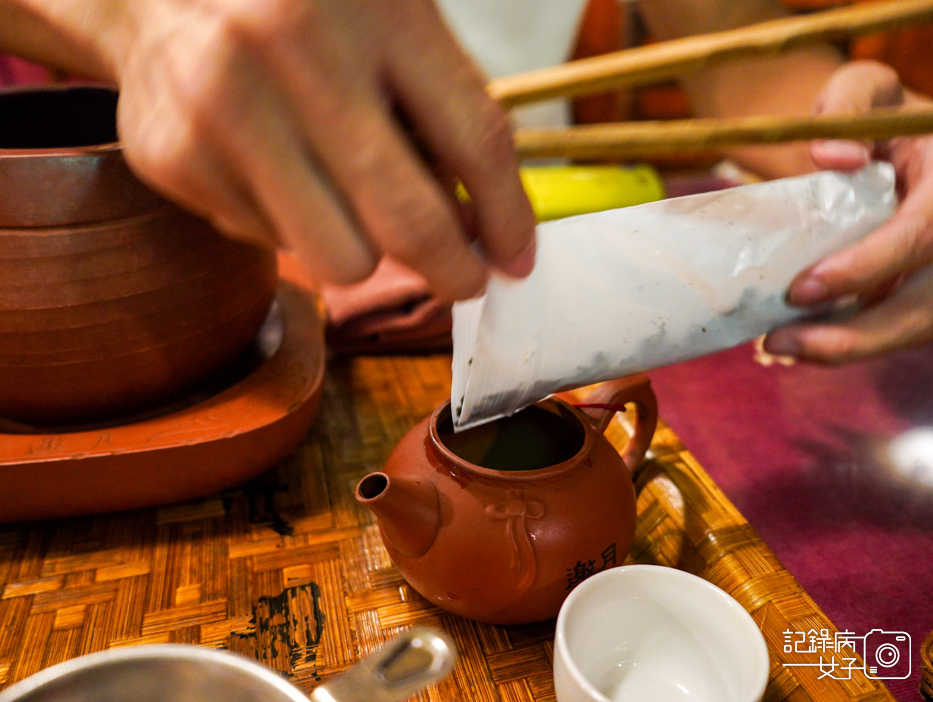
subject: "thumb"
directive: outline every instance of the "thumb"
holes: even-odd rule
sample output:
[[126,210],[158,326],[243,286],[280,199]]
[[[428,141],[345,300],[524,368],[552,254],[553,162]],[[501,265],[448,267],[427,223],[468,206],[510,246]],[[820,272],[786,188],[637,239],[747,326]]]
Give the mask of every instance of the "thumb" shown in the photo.
[[[855,61],[844,65],[834,72],[816,100],[814,107],[814,115],[846,115],[865,114],[877,107],[891,107],[903,104],[904,94],[897,73],[890,67],[874,61]],[[811,143],[810,154],[816,166],[822,169],[855,170],[865,166],[872,157],[872,144],[848,140],[819,140]]]

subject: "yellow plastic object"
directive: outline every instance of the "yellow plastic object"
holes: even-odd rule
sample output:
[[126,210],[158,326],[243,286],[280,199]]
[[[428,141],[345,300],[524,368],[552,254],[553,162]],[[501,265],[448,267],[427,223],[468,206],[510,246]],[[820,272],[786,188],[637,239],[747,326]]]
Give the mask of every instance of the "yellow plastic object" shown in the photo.
[[556,166],[527,166],[520,169],[522,180],[538,220],[545,221],[581,214],[645,203],[663,199],[665,195],[662,179],[655,169],[647,165],[621,166]]

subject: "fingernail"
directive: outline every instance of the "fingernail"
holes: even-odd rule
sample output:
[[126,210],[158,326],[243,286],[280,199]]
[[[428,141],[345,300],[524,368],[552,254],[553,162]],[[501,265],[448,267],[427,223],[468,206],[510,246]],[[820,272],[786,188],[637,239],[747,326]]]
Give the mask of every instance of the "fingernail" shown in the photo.
[[799,356],[802,347],[800,343],[794,336],[780,334],[778,335],[770,335],[766,337],[764,344],[765,351],[773,355],[782,356],[795,357]]
[[798,283],[793,285],[789,293],[789,300],[791,304],[798,306],[810,306],[825,301],[829,293],[827,286],[821,279],[813,277],[807,277]]
[[871,153],[868,147],[864,144],[856,141],[846,140],[826,140],[819,143],[819,147],[822,157],[848,161],[866,162],[870,160]]
[[507,264],[504,268],[504,272],[511,276],[522,278],[526,277],[532,272],[535,263],[536,249],[534,241],[526,250]]

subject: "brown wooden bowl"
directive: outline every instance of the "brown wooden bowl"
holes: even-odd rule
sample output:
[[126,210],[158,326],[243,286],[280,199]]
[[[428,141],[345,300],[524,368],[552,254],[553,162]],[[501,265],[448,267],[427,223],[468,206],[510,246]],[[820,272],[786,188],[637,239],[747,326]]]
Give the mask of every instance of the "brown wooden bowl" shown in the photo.
[[229,240],[200,219],[175,207],[136,179],[126,165],[116,135],[116,92],[94,86],[0,91],[0,416],[30,425],[68,424],[115,418],[172,400],[225,370],[249,347],[268,313],[276,293],[277,265],[275,252]]
[[324,324],[318,301],[297,263],[282,256],[277,301],[250,350],[254,353],[247,367],[238,369],[239,375],[218,380],[217,387],[195,393],[126,421],[43,431],[0,424],[0,522],[54,518],[140,508],[191,499],[235,487],[276,465],[302,441],[316,416],[321,402],[325,367]]

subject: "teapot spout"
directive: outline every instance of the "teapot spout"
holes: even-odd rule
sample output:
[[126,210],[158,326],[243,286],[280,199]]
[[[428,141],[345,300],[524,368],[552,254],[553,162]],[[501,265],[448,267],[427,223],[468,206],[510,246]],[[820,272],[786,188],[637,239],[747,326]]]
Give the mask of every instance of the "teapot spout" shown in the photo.
[[377,518],[385,540],[401,554],[411,557],[421,556],[429,550],[435,540],[440,524],[440,502],[436,487],[431,482],[390,476],[382,472],[374,472],[363,478],[358,484],[356,490],[356,499],[373,512]]

